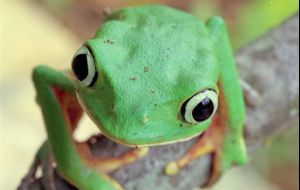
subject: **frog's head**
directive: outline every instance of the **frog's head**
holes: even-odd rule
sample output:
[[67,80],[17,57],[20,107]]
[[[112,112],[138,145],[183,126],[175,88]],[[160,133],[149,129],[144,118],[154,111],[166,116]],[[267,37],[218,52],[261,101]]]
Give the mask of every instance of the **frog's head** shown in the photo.
[[217,83],[219,70],[214,50],[209,33],[204,24],[194,17],[183,12],[162,6],[145,6],[123,9],[111,15],[97,32],[94,38],[88,41],[78,50],[73,59],[72,68],[77,79],[77,96],[82,106],[104,134],[113,140],[126,145],[136,146],[165,144],[189,139],[202,133],[211,124],[211,118],[217,109],[218,97]]

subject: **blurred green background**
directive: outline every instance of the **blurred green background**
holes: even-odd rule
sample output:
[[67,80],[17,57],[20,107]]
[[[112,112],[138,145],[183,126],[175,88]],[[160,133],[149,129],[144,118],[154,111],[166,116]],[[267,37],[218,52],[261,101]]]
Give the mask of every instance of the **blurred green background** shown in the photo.
[[[228,25],[233,47],[236,49],[255,39],[270,29],[278,25],[299,10],[298,0],[210,0],[188,0],[184,1],[178,0],[113,0],[109,1],[97,0],[12,0],[8,1],[0,1],[0,140],[0,190],[15,189],[28,168],[38,147],[46,137],[40,111],[34,100],[35,94],[31,80],[31,72],[34,66],[40,64],[45,64],[58,69],[69,69],[71,57],[84,40],[92,36],[102,19],[102,12],[107,6],[113,9],[129,5],[148,3],[163,3],[190,12],[204,20],[213,15],[220,15],[224,17]],[[253,155],[251,162],[244,167],[234,168],[227,173],[213,189],[218,190],[250,190],[254,189],[261,190],[295,190],[299,188],[298,176],[299,162],[299,127],[294,125],[291,129],[269,138],[266,146]],[[78,133],[80,138],[84,138],[95,130],[92,123],[86,118],[84,122],[86,128]]]

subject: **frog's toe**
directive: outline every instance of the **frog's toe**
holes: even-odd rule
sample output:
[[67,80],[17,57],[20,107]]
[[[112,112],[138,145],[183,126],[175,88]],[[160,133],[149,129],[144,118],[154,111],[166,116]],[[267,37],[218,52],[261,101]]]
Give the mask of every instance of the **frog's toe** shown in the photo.
[[213,185],[220,177],[220,176],[234,164],[238,165],[242,165],[246,163],[247,161],[247,154],[246,149],[245,149],[243,144],[239,144],[241,145],[233,146],[231,147],[231,151],[225,151],[221,149],[218,149],[214,150],[212,160],[210,173],[209,177],[207,181],[202,187],[209,187]]
[[245,152],[241,152],[239,156],[236,158],[235,157],[235,162],[233,162],[237,165],[243,165],[247,163],[248,161],[248,159],[246,151]]
[[137,149],[136,148],[137,153],[137,157],[141,158],[146,156],[147,155],[149,151],[149,147],[142,147]]
[[180,169],[178,165],[175,161],[172,161],[168,163],[165,168],[165,173],[168,175],[174,175],[178,173]]
[[226,140],[225,138],[225,142],[224,145],[222,149],[222,165],[225,170],[232,166],[233,165],[241,165],[245,164],[248,160],[247,156],[247,152],[245,142],[243,138],[234,136],[228,136]]

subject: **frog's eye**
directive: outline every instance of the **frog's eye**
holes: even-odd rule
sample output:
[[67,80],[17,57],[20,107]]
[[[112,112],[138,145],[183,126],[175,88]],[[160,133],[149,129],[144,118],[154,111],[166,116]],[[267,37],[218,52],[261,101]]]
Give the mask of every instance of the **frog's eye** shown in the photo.
[[194,124],[204,121],[208,119],[216,112],[218,104],[218,97],[217,93],[213,90],[205,90],[196,94],[183,103],[181,109],[181,113],[182,117],[186,122]]
[[83,46],[75,53],[75,54],[73,58],[72,65],[72,70],[76,77],[82,85],[87,86],[91,86],[96,82],[97,78],[98,75],[96,71],[94,59],[91,53],[87,47]]

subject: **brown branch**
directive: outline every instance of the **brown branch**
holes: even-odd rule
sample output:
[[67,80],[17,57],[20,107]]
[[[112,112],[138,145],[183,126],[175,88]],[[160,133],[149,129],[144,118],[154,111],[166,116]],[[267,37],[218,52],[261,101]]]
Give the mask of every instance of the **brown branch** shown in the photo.
[[[299,117],[298,113],[299,101],[299,33],[299,15],[297,14],[279,27],[266,34],[256,41],[239,50],[236,57],[240,73],[243,79],[259,92],[261,98],[252,100],[259,103],[254,106],[249,106],[247,110],[247,118],[245,134],[248,149],[250,154],[258,148],[262,146],[265,138],[274,133],[296,125]],[[123,167],[110,175],[121,183],[125,189],[145,189],[168,190],[176,189],[181,190],[193,189],[206,181],[208,175],[211,158],[209,155],[195,161],[176,175],[171,177],[164,174],[163,169],[167,162],[172,160],[181,156],[194,141],[194,139],[188,142],[150,148],[149,156],[132,164]],[[106,139],[102,138],[95,144],[91,145],[92,150],[98,155],[106,155],[110,153],[116,154],[124,151],[125,147],[113,143]],[[55,172],[57,189],[64,190],[75,189],[63,181]],[[41,189],[42,183],[40,179],[29,185],[33,189]],[[27,190],[27,187],[22,188]]]

